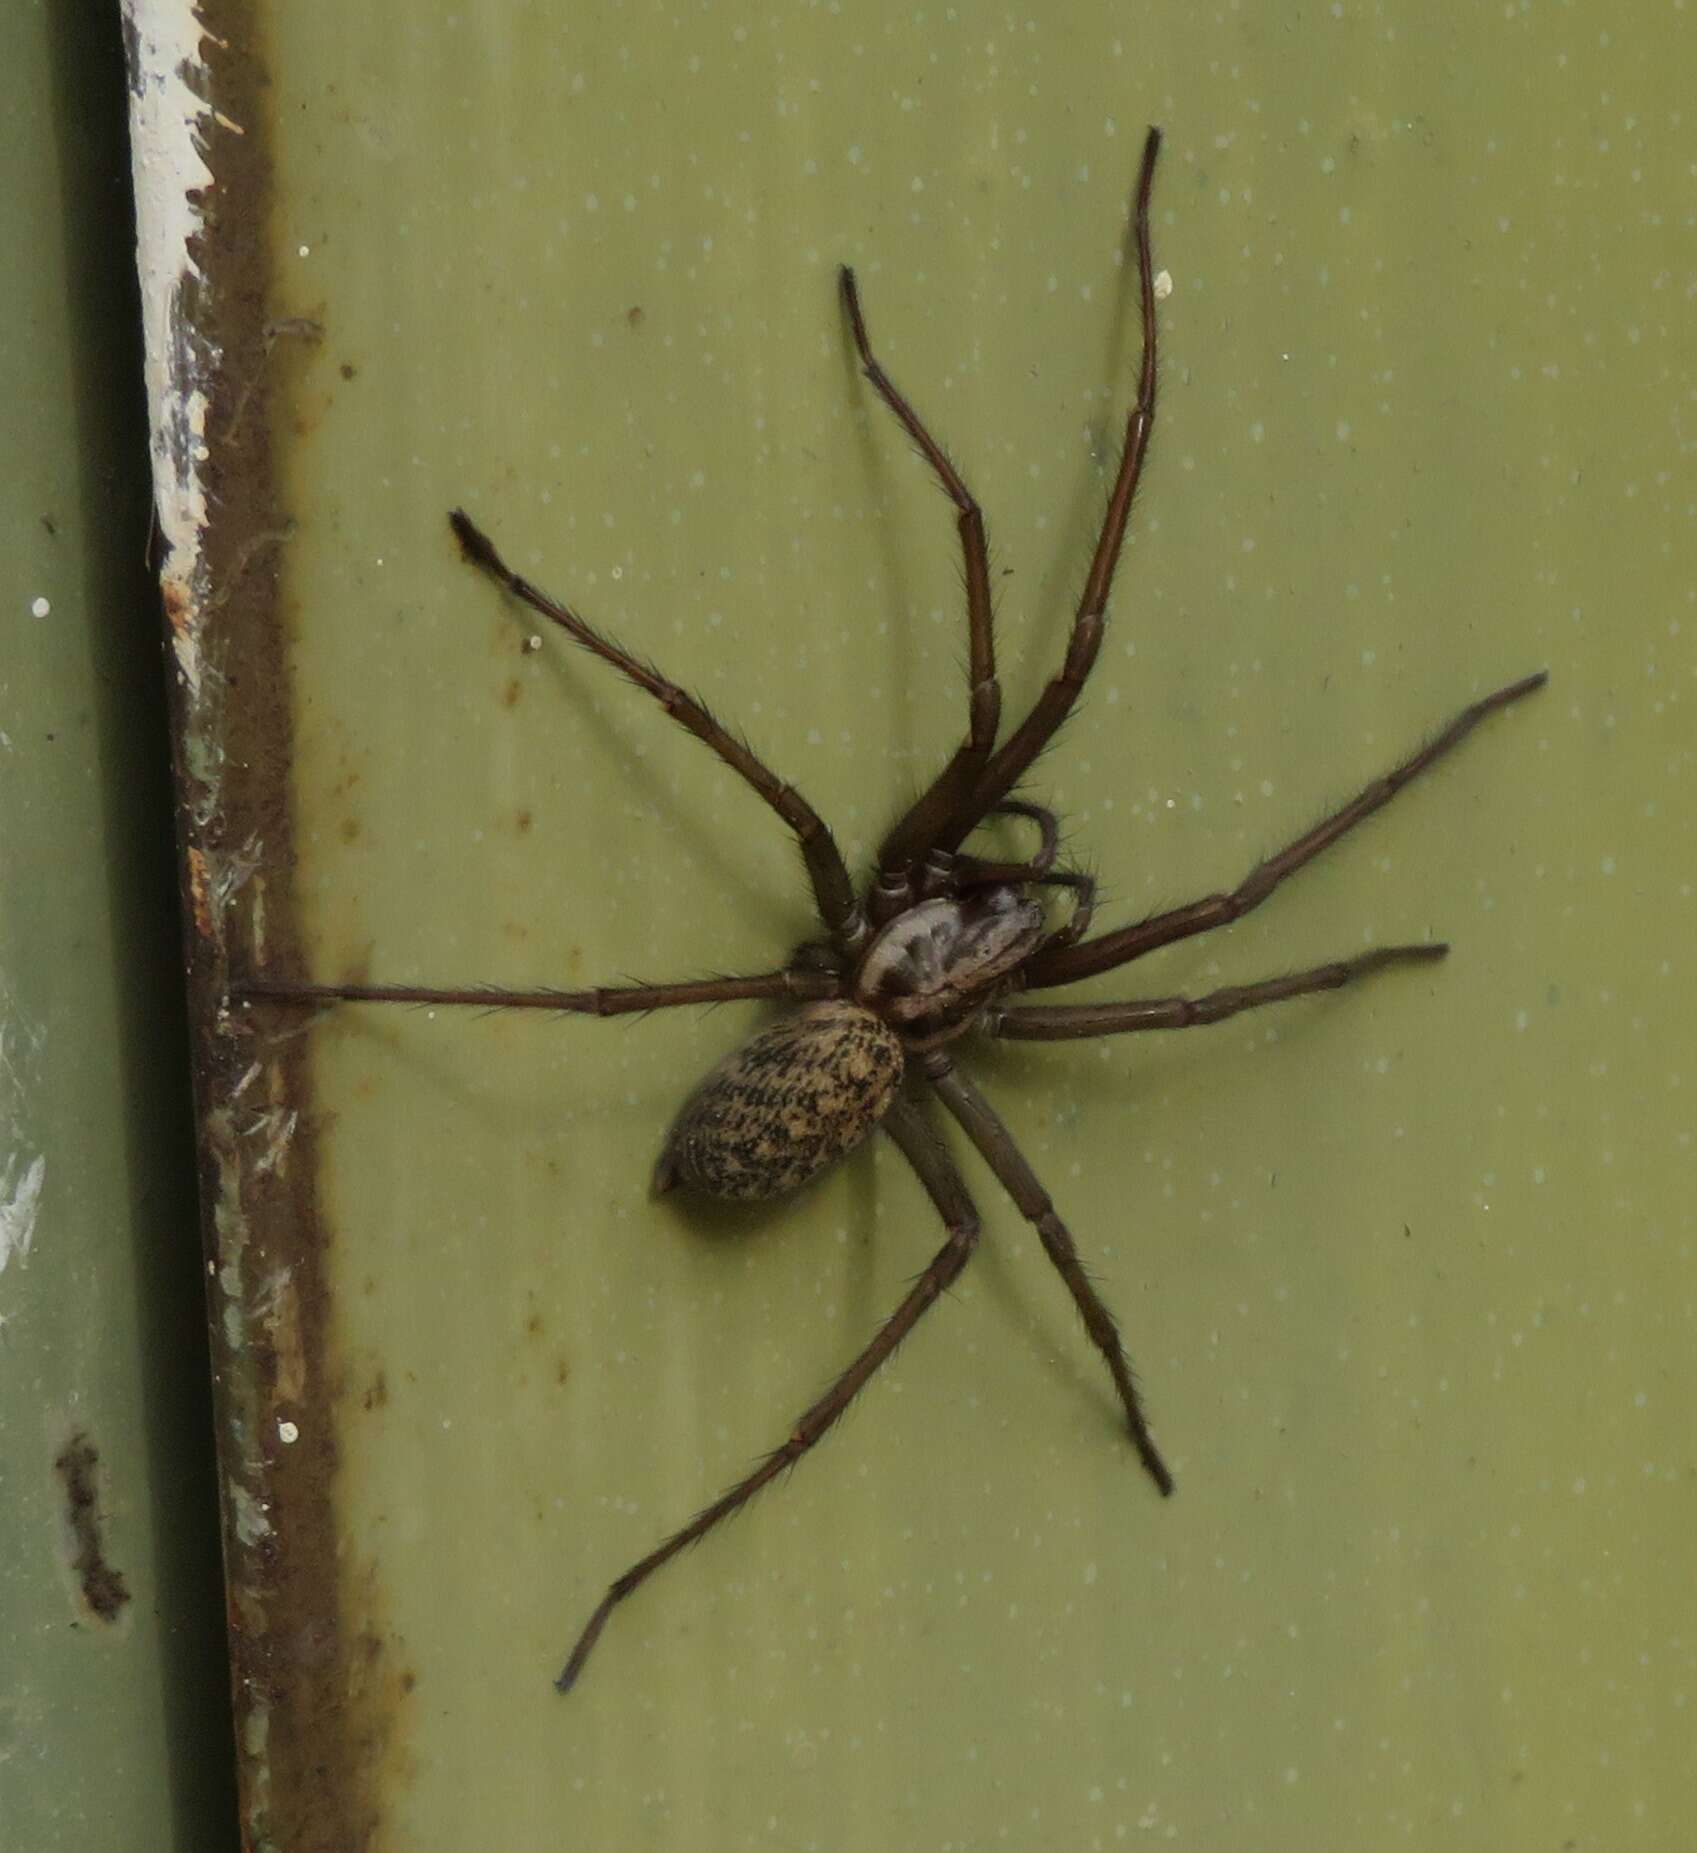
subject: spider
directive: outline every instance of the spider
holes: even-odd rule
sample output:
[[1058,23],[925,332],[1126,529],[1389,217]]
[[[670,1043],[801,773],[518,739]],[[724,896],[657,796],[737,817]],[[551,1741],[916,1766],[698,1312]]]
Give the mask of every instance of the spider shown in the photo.
[[[238,988],[250,998],[513,1007],[606,1016],[736,1000],[779,1000],[794,1008],[717,1064],[683,1104],[660,1150],[653,1184],[726,1199],[761,1200],[796,1190],[882,1129],[909,1163],[943,1223],[946,1240],[868,1344],[754,1469],[616,1578],[586,1622],[555,1685],[572,1688],[614,1610],[661,1568],[810,1451],[967,1264],[980,1237],[980,1214],[920,1101],[934,1093],[1038,1235],[1108,1369],[1140,1463],[1163,1497],[1175,1483],[1153,1437],[1115,1321],[1091,1282],[1052,1199],[991,1104],[955,1062],[964,1037],[1060,1040],[1208,1024],[1285,999],[1341,987],[1387,968],[1442,959],[1444,943],[1387,946],[1294,973],[1208,993],[1117,1002],[1019,1004],[1020,994],[1067,986],[1238,919],[1453,748],[1484,718],[1543,685],[1546,672],[1531,673],[1467,707],[1417,752],[1225,891],[1092,937],[1093,877],[1058,864],[1058,821],[1045,807],[1013,794],[1083,691],[1102,640],[1107,602],[1155,420],[1157,331],[1148,211],[1162,135],[1148,130],[1131,210],[1142,320],[1141,371],[1114,482],[1062,665],[1015,728],[1002,733],[984,518],[962,477],[874,355],[853,269],[839,271],[842,306],[865,379],[904,429],[953,505],[963,561],[970,675],[965,734],[952,756],[882,838],[871,879],[858,890],[821,816],[696,699],[514,571],[462,509],[449,517],[465,560],[649,694],[745,781],[793,832],[804,860],[824,937],[800,948],[783,968],[747,976],[565,992],[258,980]],[[1008,815],[1036,827],[1036,845],[1026,861],[992,860],[962,847],[988,818]],[[1048,904],[1059,897],[1066,915],[1052,926]]]

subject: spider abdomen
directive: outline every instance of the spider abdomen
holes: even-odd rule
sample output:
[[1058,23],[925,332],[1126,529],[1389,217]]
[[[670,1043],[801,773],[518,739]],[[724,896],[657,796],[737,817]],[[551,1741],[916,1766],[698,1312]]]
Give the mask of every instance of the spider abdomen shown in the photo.
[[870,1010],[848,1001],[826,1001],[809,1007],[776,1023],[725,1058],[696,1089],[675,1120],[655,1169],[655,1188],[664,1191],[678,1184],[713,1197],[747,1200],[768,1198],[793,1190],[848,1153],[870,1133],[889,1106],[902,1079],[904,1055],[900,1037]]

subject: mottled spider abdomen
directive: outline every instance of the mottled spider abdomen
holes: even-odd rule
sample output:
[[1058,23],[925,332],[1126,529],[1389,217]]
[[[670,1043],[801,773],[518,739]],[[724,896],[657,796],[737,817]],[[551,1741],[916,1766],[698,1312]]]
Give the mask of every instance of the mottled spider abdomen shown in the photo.
[[709,1196],[745,1200],[766,1198],[792,1191],[850,1151],[870,1133],[889,1106],[902,1079],[904,1056],[899,1036],[868,1009],[844,1000],[812,1004],[763,1031],[716,1066],[684,1105],[670,1131],[654,1172],[655,1189],[662,1192],[680,1184]]

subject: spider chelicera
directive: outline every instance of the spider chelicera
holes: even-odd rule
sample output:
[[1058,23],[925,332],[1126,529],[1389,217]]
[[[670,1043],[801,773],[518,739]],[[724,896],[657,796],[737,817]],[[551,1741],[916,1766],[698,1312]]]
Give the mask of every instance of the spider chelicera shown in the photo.
[[[1052,1200],[993,1108],[955,1063],[954,1045],[968,1033],[1009,1039],[1059,1040],[1207,1024],[1277,1001],[1343,986],[1387,967],[1443,958],[1442,942],[1383,947],[1304,971],[1196,996],[1078,1004],[1017,1004],[1019,994],[1069,985],[1237,919],[1459,743],[1483,718],[1544,684],[1544,671],[1527,676],[1468,706],[1420,750],[1250,873],[1236,888],[1092,937],[1093,878],[1058,864],[1058,824],[1049,810],[1012,794],[1077,701],[1101,646],[1107,600],[1153,427],[1156,399],[1156,302],[1147,219],[1161,133],[1148,131],[1131,214],[1143,322],[1140,378],[1115,479],[1062,666],[1014,730],[1001,736],[988,563],[982,511],[953,465],[873,355],[853,270],[840,271],[841,301],[866,379],[904,428],[955,507],[964,567],[970,670],[966,735],[945,766],[885,835],[865,891],[857,890],[829,830],[811,805],[690,695],[512,570],[463,510],[449,517],[465,559],[652,696],[739,775],[796,834],[825,937],[800,948],[784,968],[755,975],[566,992],[257,980],[238,986],[241,995],[286,1000],[520,1007],[603,1016],[741,999],[788,1001],[797,1007],[718,1064],[683,1105],[659,1156],[654,1185],[749,1201],[797,1189],[881,1128],[908,1160],[945,1226],[947,1239],[869,1344],[757,1467],[616,1579],[589,1618],[556,1683],[572,1687],[613,1610],[674,1556],[715,1527],[812,1448],[969,1261],[981,1223],[965,1184],[919,1103],[933,1091],[1037,1233],[1107,1365],[1142,1466],[1164,1496],[1174,1481],[1152,1437],[1114,1319],[1094,1288]],[[974,830],[997,814],[1035,824],[1039,843],[1027,861],[997,861],[962,850]],[[1051,928],[1044,903],[1061,890],[1067,916]]]

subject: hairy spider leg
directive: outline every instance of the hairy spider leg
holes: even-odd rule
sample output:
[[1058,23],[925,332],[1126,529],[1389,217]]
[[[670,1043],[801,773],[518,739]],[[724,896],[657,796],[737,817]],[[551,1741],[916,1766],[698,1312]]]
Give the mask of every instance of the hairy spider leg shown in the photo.
[[1087,1277],[1070,1233],[1060,1219],[1046,1190],[1016,1145],[1011,1133],[978,1089],[941,1050],[924,1057],[924,1073],[1022,1213],[1036,1229],[1046,1253],[1074,1299],[1089,1336],[1104,1358],[1124,1409],[1132,1440],[1143,1466],[1163,1496],[1171,1496],[1174,1480],[1151,1436],[1132,1370],[1126,1357],[1114,1318]]
[[1545,685],[1549,672],[1540,670],[1498,690],[1463,710],[1430,742],[1287,847],[1255,867],[1237,888],[1228,893],[1218,893],[1069,948],[1041,949],[1026,968],[1026,989],[1037,990],[1063,985],[1121,966],[1165,945],[1234,922],[1266,900],[1281,883],[1393,798],[1398,792],[1459,744],[1484,718]]
[[487,1010],[521,1008],[609,1017],[674,1007],[754,999],[822,1000],[838,994],[837,978],[827,973],[792,967],[752,976],[728,976],[666,984],[635,984],[573,992],[551,989],[517,990],[488,986],[455,988],[254,978],[231,982],[230,995],[240,999],[275,999],[298,1003],[338,1001],[443,1006],[468,1006]]
[[961,808],[940,827],[934,840],[939,847],[955,849],[981,818],[1019,782],[1072,709],[1097,658],[1104,629],[1106,605],[1155,421],[1157,382],[1157,325],[1148,212],[1162,132],[1153,126],[1146,136],[1132,219],[1141,303],[1142,351],[1138,395],[1128,417],[1121,459],[1060,673],[1047,684],[1018,728],[1000,744]]
[[1073,890],[1072,912],[1063,926],[1047,936],[1043,942],[1044,946],[1070,945],[1080,940],[1087,931],[1094,914],[1098,885],[1094,876],[1082,870],[1062,870],[1042,879],[1044,884],[1067,887]]
[[948,1230],[947,1240],[861,1354],[799,1419],[787,1439],[750,1473],[618,1578],[608,1590],[578,1638],[555,1685],[563,1693],[571,1690],[613,1610],[674,1556],[703,1537],[816,1445],[920,1318],[960,1275],[979,1240],[980,1222],[975,1206],[947,1151],[912,1103],[898,1097],[881,1122],[915,1171]]
[[566,632],[574,641],[613,666],[656,699],[676,722],[705,743],[753,789],[794,832],[808,871],[821,921],[838,945],[851,946],[862,930],[854,887],[828,827],[797,790],[777,777],[746,744],[727,731],[706,707],[660,673],[652,664],[643,662],[506,565],[490,538],[459,508],[448,518],[466,559],[494,578],[512,595]]
[[1249,984],[1225,987],[1197,998],[1183,996],[1077,1005],[992,1006],[981,1021],[986,1034],[1012,1040],[1069,1040],[1145,1030],[1174,1029],[1218,1023],[1241,1012],[1299,996],[1337,989],[1396,964],[1435,962],[1450,950],[1444,942],[1378,948],[1351,958]]
[[967,734],[948,763],[885,836],[877,855],[878,869],[891,889],[925,855],[940,828],[972,791],[993,750],[1000,716],[1001,692],[995,669],[989,568],[982,510],[946,455],[872,353],[853,269],[845,265],[840,272],[840,289],[851,332],[866,378],[906,431],[957,510],[968,614],[970,683]]
[[1038,823],[1040,835],[1040,847],[1037,855],[1032,858],[1029,865],[1036,874],[1045,873],[1054,866],[1059,846],[1059,827],[1055,812],[1028,800],[1008,798],[994,806],[991,815],[1001,814],[1022,816]]
[[[930,879],[935,874],[940,884],[968,885],[1042,883],[1050,880],[1058,852],[1059,828],[1053,813],[1037,805],[1012,800],[996,805],[991,814],[1027,815],[1040,823],[1041,841],[1037,853],[1028,860],[994,861],[981,856],[933,850],[913,885],[916,890],[936,885]],[[1052,876],[1052,882],[1076,887],[1078,881],[1071,873]]]

